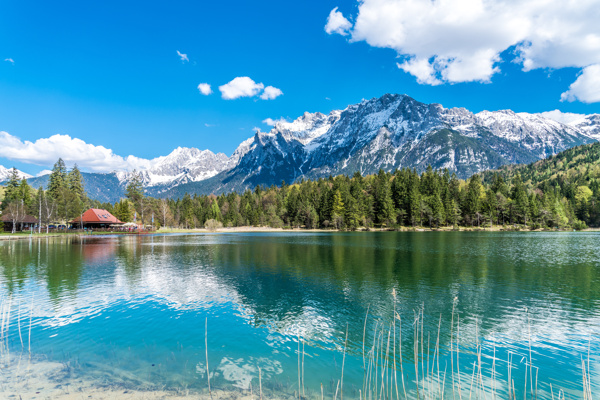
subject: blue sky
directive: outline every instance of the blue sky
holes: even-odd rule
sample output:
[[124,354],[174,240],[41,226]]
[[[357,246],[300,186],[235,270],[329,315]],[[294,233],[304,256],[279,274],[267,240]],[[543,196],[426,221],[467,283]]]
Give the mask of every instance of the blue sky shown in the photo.
[[[433,19],[445,9],[430,8],[406,9],[421,0],[390,1],[395,9],[383,11],[383,0],[349,1],[320,0],[297,3],[277,1],[73,2],[18,1],[0,4],[0,106],[0,131],[6,132],[0,153],[0,164],[34,174],[51,166],[57,154],[66,157],[86,149],[81,143],[105,147],[111,154],[149,159],[167,154],[179,146],[206,149],[231,155],[239,143],[252,135],[254,126],[268,131],[265,118],[295,119],[305,111],[328,111],[387,93],[405,93],[423,102],[437,102],[447,107],[465,107],[474,112],[509,108],[521,112],[539,112],[557,109],[575,113],[600,113],[600,105],[594,93],[583,93],[580,86],[598,81],[590,66],[600,65],[600,60],[554,48],[536,47],[541,33],[532,28],[515,35],[495,26],[507,26],[496,9],[493,19],[485,10],[478,17],[494,35],[475,40],[478,22],[468,17],[450,30],[458,36],[447,35],[448,26],[419,26],[405,19],[414,11]],[[237,77],[250,77],[254,82],[280,89],[283,94],[267,101],[257,96],[225,100],[219,88]],[[9,145],[48,138],[58,134],[80,139],[79,147],[66,141],[64,148],[31,158],[8,151]],[[571,38],[599,35],[596,10],[584,8],[568,18],[590,13],[590,29],[584,20]],[[477,0],[437,0],[456,10],[457,4],[472,9]],[[474,60],[467,55],[482,48],[494,50],[492,56]],[[510,11],[520,3],[509,0],[498,2],[499,8]],[[213,94],[203,95],[198,91],[199,83],[210,83]],[[406,27],[401,40],[394,30],[398,25]],[[578,49],[581,54],[589,51],[593,41]],[[486,70],[486,59],[493,60],[493,72]],[[421,29],[426,29],[431,39],[423,42]],[[87,170],[100,170],[111,166],[84,166]],[[582,84],[568,92],[580,76]],[[553,56],[561,51],[565,54],[561,60]],[[564,44],[564,35],[554,42]],[[516,59],[519,52],[526,61]],[[559,3],[548,0],[550,7]],[[523,21],[530,15],[523,11]],[[187,61],[176,52],[187,55]]]

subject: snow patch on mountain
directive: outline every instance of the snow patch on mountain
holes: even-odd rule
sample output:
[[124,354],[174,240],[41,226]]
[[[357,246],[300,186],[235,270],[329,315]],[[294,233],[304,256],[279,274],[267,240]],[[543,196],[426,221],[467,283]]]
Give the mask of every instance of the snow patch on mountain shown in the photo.
[[284,138],[289,141],[294,139],[306,145],[327,132],[331,127],[340,117],[341,111],[336,110],[327,115],[319,112],[313,113],[306,112],[300,117],[292,122],[280,121],[277,122],[271,132],[271,134],[281,133]]
[[[0,182],[2,182],[8,180],[11,174],[11,172],[12,168],[5,168],[4,166],[0,165]],[[32,178],[32,175],[26,173],[19,170],[17,170],[17,172],[19,179],[27,179]]]

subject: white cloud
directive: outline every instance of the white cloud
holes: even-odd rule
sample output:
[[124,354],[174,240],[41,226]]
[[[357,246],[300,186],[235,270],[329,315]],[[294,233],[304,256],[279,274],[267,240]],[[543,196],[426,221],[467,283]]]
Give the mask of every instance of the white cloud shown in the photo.
[[577,100],[586,103],[593,103],[600,102],[600,64],[595,64],[584,68],[582,72],[578,77],[574,83],[572,83],[567,91],[561,94],[561,101],[567,101],[571,102]]
[[[586,67],[600,63],[600,8],[597,0],[564,1],[552,0],[360,0],[354,26],[335,9],[330,14],[325,29],[334,33],[350,32],[352,41],[366,41],[370,46],[394,49],[403,60],[397,64],[400,68],[416,77],[420,83],[433,85],[445,82],[455,83],[472,81],[489,82],[494,74],[498,73],[500,61],[514,61],[520,64],[524,71],[540,68]],[[597,97],[589,93],[579,95],[575,91],[566,93],[566,98],[593,101]],[[591,75],[589,71],[578,78],[589,82]]]
[[417,78],[418,83],[425,84],[434,85],[438,85],[443,82],[435,77],[435,71],[433,65],[426,59],[422,59],[414,58],[405,61],[402,63],[397,63],[398,68],[402,69],[406,72],[411,74]]
[[213,93],[212,89],[210,84],[206,83],[200,83],[197,88],[198,88],[199,92],[204,95],[209,95]]
[[7,58],[3,60],[6,62],[10,62],[8,63],[14,64],[14,60],[11,58]]
[[236,99],[242,97],[252,97],[258,95],[262,91],[264,87],[264,83],[258,83],[254,82],[251,78],[247,77],[237,77],[225,85],[219,86],[223,99],[228,100]]
[[279,96],[283,95],[283,92],[278,88],[272,86],[268,86],[266,87],[265,87],[264,91],[260,96],[261,99],[266,100],[272,100],[278,97]]
[[565,113],[558,110],[549,111],[540,113],[541,116],[548,119],[561,123],[568,125],[583,120],[586,116],[585,114],[569,113]]
[[342,13],[338,11],[338,7],[335,7],[330,13],[327,19],[327,22],[325,26],[325,31],[329,34],[337,33],[344,36],[348,35],[349,30],[352,28],[352,23],[344,17]]
[[51,166],[61,157],[68,165],[77,163],[80,168],[96,172],[105,172],[131,170],[136,169],[140,170],[149,168],[161,158],[150,160],[136,157],[131,155],[124,157],[114,154],[112,150],[101,146],[92,145],[78,138],[72,138],[68,135],[54,135],[48,138],[41,138],[34,142],[22,140],[4,131],[0,131],[0,157],[15,161],[44,166]]
[[262,121],[265,124],[271,126],[275,126],[277,123],[282,122],[288,122],[284,117],[280,117],[279,119],[266,118],[266,119]]
[[45,170],[40,171],[36,176],[38,177],[51,174],[52,172],[52,170],[45,169]]
[[259,129],[261,128],[256,127],[252,128],[252,131],[256,133],[258,133],[262,130]]
[[188,58],[187,54],[182,53],[178,50],[177,49],[177,54],[180,58],[182,62],[189,62],[189,58]]

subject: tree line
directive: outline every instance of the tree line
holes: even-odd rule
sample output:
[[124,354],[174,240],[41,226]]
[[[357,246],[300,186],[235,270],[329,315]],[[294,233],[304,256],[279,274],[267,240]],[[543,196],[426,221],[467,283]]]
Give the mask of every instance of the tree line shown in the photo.
[[525,182],[519,172],[494,171],[474,175],[467,180],[461,180],[447,170],[434,170],[430,167],[421,173],[409,168],[363,176],[357,172],[351,177],[343,175],[313,180],[302,180],[294,184],[268,187],[259,186],[252,190],[214,195],[186,194],[180,199],[160,199],[146,196],[141,175],[134,172],[127,185],[125,198],[113,204],[91,200],[85,194],[83,179],[76,165],[68,172],[64,163],[60,158],[51,172],[47,190],[30,188],[25,180],[18,180],[15,169],[8,182],[2,207],[12,214],[21,206],[21,212],[37,216],[46,226],[52,222],[73,220],[89,207],[106,209],[122,221],[165,227],[196,228],[215,223],[230,227],[247,226],[330,228],[353,230],[361,228],[439,227],[491,227],[499,225],[529,229],[550,228],[581,228],[600,225],[600,187],[595,180],[589,186],[578,184],[566,179],[538,182],[529,179]]
[[496,171],[487,171],[482,174],[484,181],[491,181],[496,173],[509,182],[519,175],[529,187],[543,194],[558,189],[558,194],[570,204],[577,218],[590,226],[596,227],[600,226],[600,143],[596,143],[575,147],[528,165],[513,165],[505,166]]
[[532,229],[547,228],[584,228],[592,221],[579,211],[590,198],[578,196],[570,197],[560,185],[548,185],[541,189],[525,183],[517,173],[508,182],[497,172],[486,182],[477,174],[466,180],[459,179],[447,170],[435,171],[430,167],[420,175],[416,170],[408,168],[366,176],[356,173],[351,177],[343,175],[315,180],[306,180],[290,185],[283,182],[281,186],[261,187],[239,193],[234,192],[217,195],[185,195],[179,199],[159,199],[146,197],[138,177],[133,190],[128,185],[128,197],[113,205],[106,203],[101,205],[123,221],[130,219],[133,211],[147,219],[152,214],[155,225],[188,228],[201,228],[209,221],[217,221],[226,226],[253,226],[355,229],[361,228],[440,227],[491,227],[499,225]]

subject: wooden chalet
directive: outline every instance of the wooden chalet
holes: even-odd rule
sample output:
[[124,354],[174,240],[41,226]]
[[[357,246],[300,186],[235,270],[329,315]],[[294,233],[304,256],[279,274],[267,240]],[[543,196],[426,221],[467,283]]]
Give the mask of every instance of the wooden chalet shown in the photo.
[[81,227],[89,229],[108,228],[112,225],[122,225],[123,223],[109,212],[103,209],[97,209],[91,208],[84,212],[80,217],[76,218],[70,222],[73,226],[73,228],[77,229]]
[[[15,229],[16,232],[21,231],[27,231],[31,230],[38,224],[39,220],[33,216],[29,215],[25,215],[25,216],[17,218]],[[13,232],[13,216],[9,213],[2,214],[0,218],[2,220],[4,227],[4,231],[9,232]]]

